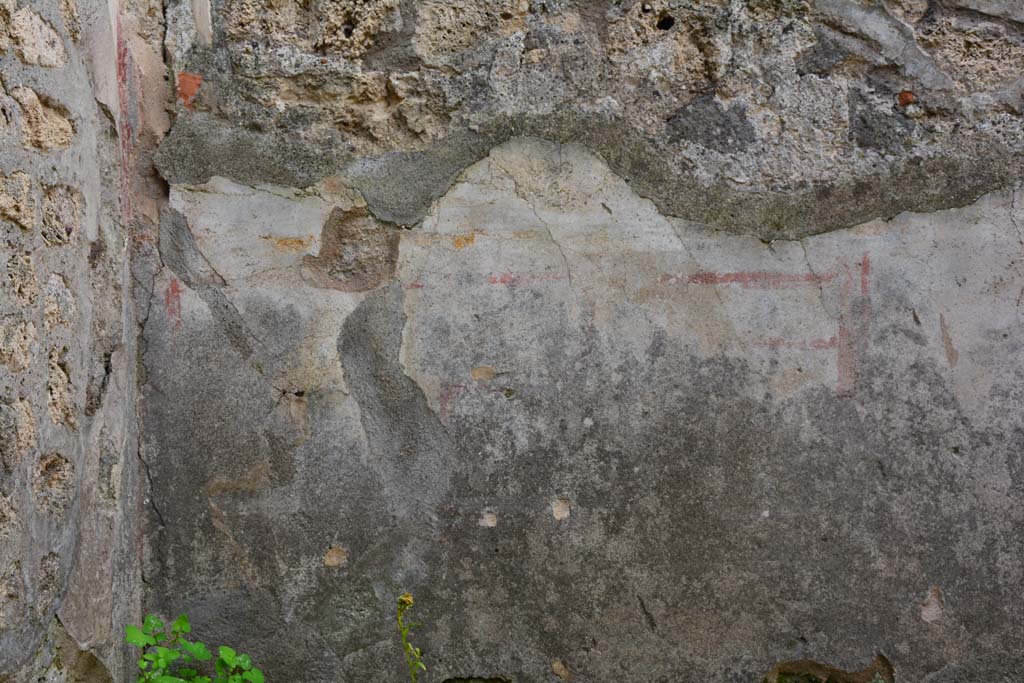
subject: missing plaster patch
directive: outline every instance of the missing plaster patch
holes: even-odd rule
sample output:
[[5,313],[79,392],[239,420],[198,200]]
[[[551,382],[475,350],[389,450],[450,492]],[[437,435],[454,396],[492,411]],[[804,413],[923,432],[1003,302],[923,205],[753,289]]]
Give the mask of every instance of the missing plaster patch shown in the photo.
[[315,45],[325,53],[338,53],[350,58],[357,58],[365,54],[372,45],[377,34],[384,29],[389,14],[395,10],[398,4],[396,0],[363,0],[357,3],[350,0],[322,0],[318,3],[319,15],[319,35]]
[[74,427],[76,423],[74,404],[68,368],[65,357],[66,349],[59,350],[55,348],[50,351],[48,362],[49,369],[47,383],[48,405],[51,418],[55,424],[63,424]]
[[60,10],[63,22],[66,30],[71,39],[76,42],[79,40],[81,29],[81,24],[75,0],[60,0]]
[[942,618],[944,610],[941,590],[937,587],[932,587],[929,591],[921,607],[920,613],[922,620],[928,623],[934,623],[939,622]]
[[59,67],[67,64],[67,54],[60,37],[51,25],[36,13],[27,7],[22,7],[12,17],[11,37],[15,46],[15,51],[19,59],[26,64],[47,67]]
[[551,669],[554,674],[563,680],[570,681],[574,679],[574,676],[565,663],[557,659],[552,662]]
[[70,243],[79,231],[81,222],[82,199],[80,193],[75,189],[65,185],[46,186],[43,195],[43,222],[41,230],[42,237],[45,243],[50,246],[64,245]]
[[77,310],[74,297],[62,276],[54,272],[50,277],[44,288],[44,324],[46,329],[50,330],[58,326],[68,325],[75,317]]
[[368,291],[380,286],[393,276],[398,256],[399,235],[396,230],[373,217],[365,207],[354,207],[347,210],[339,208],[334,209],[323,226],[321,237],[321,247],[318,256],[307,255],[303,260],[302,270],[303,278],[314,287],[352,292]]
[[19,305],[26,308],[34,306],[38,298],[39,287],[31,254],[27,253],[14,253],[9,256],[7,263],[7,284],[13,292],[15,298]]
[[18,525],[18,520],[14,510],[10,503],[10,499],[0,493],[0,541],[6,541],[14,536]]
[[0,473],[8,478],[18,463],[17,438],[17,418],[13,407],[0,402]]
[[895,675],[893,667],[886,657],[878,654],[867,668],[858,672],[849,672],[838,669],[810,660],[803,660],[784,662],[777,665],[763,678],[764,683],[895,683]]
[[23,229],[32,230],[34,219],[34,207],[31,192],[31,176],[21,171],[15,171],[8,175],[0,174],[0,217],[13,222]]
[[348,563],[349,553],[344,547],[336,545],[329,548],[324,555],[323,560],[324,566],[334,568],[344,568]]
[[68,147],[75,132],[75,128],[65,108],[58,104],[46,101],[34,91],[26,87],[12,89],[11,95],[19,104],[23,112],[22,127],[23,144],[25,148],[45,151]]
[[70,502],[73,485],[74,471],[72,463],[60,453],[50,453],[42,456],[37,465],[33,479],[33,489],[38,506],[42,509],[59,514],[64,512]]
[[30,321],[26,321],[17,316],[9,316],[0,320],[0,362],[15,372],[20,372],[26,370],[31,362],[36,344],[37,336],[35,325]]
[[487,528],[495,528],[498,524],[498,517],[496,513],[490,510],[484,510],[478,520],[478,525]]

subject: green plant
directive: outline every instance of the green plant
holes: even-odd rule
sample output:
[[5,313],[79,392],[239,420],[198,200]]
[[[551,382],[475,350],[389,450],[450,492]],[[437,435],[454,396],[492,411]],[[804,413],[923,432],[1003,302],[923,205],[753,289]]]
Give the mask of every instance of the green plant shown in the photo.
[[421,671],[426,671],[426,666],[422,663],[422,651],[410,643],[408,637],[411,630],[420,625],[412,622],[406,623],[405,618],[406,613],[414,604],[413,596],[407,592],[398,598],[397,603],[396,618],[407,665],[409,672],[411,683],[417,683],[418,676]]
[[184,636],[192,631],[186,614],[179,616],[166,632],[164,623],[154,615],[147,615],[141,627],[130,625],[126,627],[126,642],[142,649],[142,654],[137,663],[139,672],[138,683],[237,683],[264,683],[264,677],[261,671],[253,665],[248,655],[238,653],[230,647],[220,645],[214,665],[215,678],[202,674],[198,668],[204,662],[210,661],[214,657],[203,642],[187,640]]

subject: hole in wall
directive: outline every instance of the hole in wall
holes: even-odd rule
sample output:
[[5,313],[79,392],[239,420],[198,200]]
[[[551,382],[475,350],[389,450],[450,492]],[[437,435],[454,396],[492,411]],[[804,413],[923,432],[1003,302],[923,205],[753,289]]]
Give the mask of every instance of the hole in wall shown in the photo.
[[656,26],[659,30],[666,31],[673,27],[675,23],[675,19],[671,15],[665,14],[660,17],[657,22]]

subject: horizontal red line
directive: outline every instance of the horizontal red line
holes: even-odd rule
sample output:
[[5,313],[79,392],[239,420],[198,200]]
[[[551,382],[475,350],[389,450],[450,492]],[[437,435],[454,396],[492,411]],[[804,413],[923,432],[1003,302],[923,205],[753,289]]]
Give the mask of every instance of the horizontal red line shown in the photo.
[[532,273],[516,274],[515,273],[500,273],[492,274],[486,279],[489,284],[507,285],[554,281],[568,280],[568,275],[557,273]]
[[[831,281],[837,277],[836,273],[817,274],[813,273],[785,273],[760,271],[721,272],[701,271],[690,275],[685,278],[686,283],[698,285],[722,285],[737,284],[744,288],[777,289],[796,287],[808,284],[818,284]],[[665,274],[660,278],[661,284],[676,284],[682,281],[682,276],[669,274]]]

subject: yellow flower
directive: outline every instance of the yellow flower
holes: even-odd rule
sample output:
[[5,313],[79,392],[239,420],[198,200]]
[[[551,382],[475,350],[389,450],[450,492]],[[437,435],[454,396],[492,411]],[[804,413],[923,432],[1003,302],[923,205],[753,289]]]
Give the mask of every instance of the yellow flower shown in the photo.
[[412,593],[406,592],[398,598],[397,602],[399,606],[406,607],[411,607],[414,603]]

